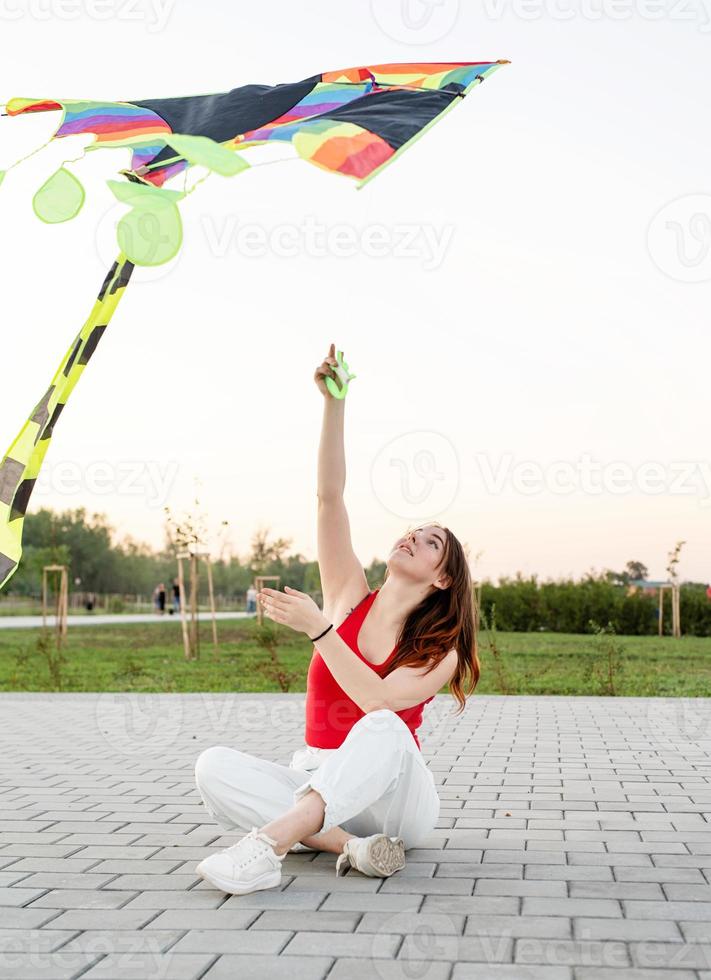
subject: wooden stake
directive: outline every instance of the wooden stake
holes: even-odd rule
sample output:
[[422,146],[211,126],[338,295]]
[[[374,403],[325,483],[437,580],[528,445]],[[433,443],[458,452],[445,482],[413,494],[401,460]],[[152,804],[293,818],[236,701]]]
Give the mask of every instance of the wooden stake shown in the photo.
[[43,629],[46,625],[49,587],[49,572],[59,572],[59,579],[56,590],[55,607],[55,630],[57,649],[59,649],[68,632],[68,574],[67,567],[63,565],[47,565],[42,568],[42,583]]
[[187,620],[186,617],[186,597],[183,567],[183,554],[177,556],[178,566],[178,576],[180,595],[180,608],[182,632],[184,647],[184,654],[186,661],[191,659]]
[[204,558],[207,568],[208,586],[212,620],[212,631],[214,652],[217,653],[218,649],[218,644],[216,618],[216,613],[213,588],[213,582],[210,556],[205,554]]
[[197,555],[193,552],[190,557],[191,590],[190,603],[191,621],[190,625],[191,629],[191,656],[196,660],[199,656],[199,640],[197,603],[198,581]]

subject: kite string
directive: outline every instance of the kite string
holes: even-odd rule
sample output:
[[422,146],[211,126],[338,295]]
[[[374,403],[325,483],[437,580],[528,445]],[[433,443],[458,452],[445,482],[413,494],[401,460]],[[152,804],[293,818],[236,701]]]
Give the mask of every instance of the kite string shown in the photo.
[[[197,187],[208,179],[214,171],[210,170],[196,181],[189,189],[187,185],[189,168],[185,168],[183,175],[183,198],[192,193]],[[253,169],[264,166],[282,163],[298,161],[300,157],[297,156],[275,160],[258,162],[250,165],[249,169]]]
[[7,172],[33,156],[49,145],[54,139],[54,134],[43,144],[17,160],[6,168]]
[[184,192],[183,197],[186,197],[196,189],[196,187],[205,182],[211,175],[212,171],[208,170],[208,172],[200,178],[187,190],[187,179],[188,169],[186,168],[185,172],[184,189],[183,187]]
[[[14,168],[30,158],[48,146],[55,140],[54,134],[43,144],[17,160],[6,168],[6,172]],[[67,158],[60,163],[59,168],[63,167],[67,163],[77,162],[85,158],[86,154],[86,146],[78,157],[71,158]]]

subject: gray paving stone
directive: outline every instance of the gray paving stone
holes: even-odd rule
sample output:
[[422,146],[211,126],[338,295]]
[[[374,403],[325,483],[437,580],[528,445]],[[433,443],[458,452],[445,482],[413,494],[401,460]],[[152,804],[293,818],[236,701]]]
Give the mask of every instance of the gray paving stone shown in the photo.
[[42,895],[46,889],[36,888],[18,887],[6,887],[0,888],[0,907],[6,906],[15,907],[25,906]]
[[292,890],[280,891],[271,889],[238,896],[230,896],[220,908],[227,910],[242,910],[251,908],[283,910],[292,909],[314,910],[321,907],[327,893]]
[[414,894],[375,894],[349,893],[341,890],[341,892],[328,895],[319,906],[319,910],[335,911],[371,912],[382,915],[394,911],[407,910],[416,911],[422,905],[422,896]]
[[426,956],[433,960],[472,961],[489,965],[496,963],[511,962],[514,943],[513,938],[505,935],[461,936],[445,933],[421,935],[405,935],[397,958],[408,961]]
[[711,902],[711,885],[694,884],[688,883],[664,883],[664,892],[668,900],[673,901],[703,901],[707,903]]
[[357,926],[356,933],[377,933],[382,932],[396,934],[413,934],[433,936],[444,935],[461,935],[463,931],[465,916],[453,914],[427,912],[423,913],[407,910],[399,910],[390,912],[366,912],[362,917]]
[[6,907],[0,910],[0,925],[5,929],[17,928],[22,929],[30,929],[41,926],[55,919],[58,914],[56,910],[48,909],[35,909],[15,907]]
[[[711,943],[711,921],[692,922],[682,921],[678,923],[678,925],[686,942],[700,942]],[[665,939],[669,937],[663,936],[658,936],[655,938]]]
[[576,939],[587,940],[620,940],[629,941],[656,940],[682,941],[683,937],[678,924],[670,921],[636,919],[586,918],[573,919],[573,931]]
[[711,944],[707,943],[686,944],[655,942],[648,941],[640,943],[631,943],[630,949],[633,965],[638,968],[657,969],[711,969]]
[[482,914],[498,914],[515,916],[519,915],[521,901],[518,897],[473,896],[469,897],[464,896],[425,895],[421,911],[432,912],[436,911],[462,913],[467,915]]
[[525,877],[530,880],[582,881],[613,881],[613,875],[610,868],[596,865],[582,865],[574,867],[567,865],[540,865],[536,866],[525,866]]
[[[478,698],[479,713],[448,721],[447,740],[428,744],[426,712],[422,735],[423,750],[443,802],[437,828],[407,855],[406,869],[388,879],[372,879],[353,871],[337,880],[334,854],[291,854],[284,862],[281,887],[243,896],[227,896],[195,877],[194,866],[203,856],[240,839],[212,821],[195,792],[192,769],[197,752],[211,744],[229,744],[281,762],[302,742],[303,695],[169,695],[166,702],[180,707],[182,726],[166,750],[125,753],[97,725],[98,700],[94,695],[0,695],[0,737],[6,751],[0,761],[0,892],[10,904],[0,908],[0,935],[20,957],[35,940],[44,952],[38,975],[144,977],[242,977],[345,980],[350,976],[426,980],[613,980],[703,980],[711,980],[706,958],[711,945],[711,745],[680,735],[664,699],[591,698]],[[276,734],[261,724],[231,727],[241,709],[278,705],[293,712]],[[101,958],[69,970],[67,955],[95,955]],[[432,707],[450,705],[441,696]],[[32,969],[28,958],[17,969]]]
[[616,880],[620,882],[654,882],[665,883],[670,882],[687,883],[697,883],[704,884],[705,880],[701,871],[693,868],[653,868],[622,867],[615,866],[614,872]]
[[7,871],[2,871],[0,874],[0,887],[10,887],[24,881],[29,877],[29,873],[20,871],[15,872]]
[[468,935],[507,935],[513,938],[524,937],[536,937],[540,939],[568,939],[572,937],[571,919],[558,916],[513,916],[477,914],[467,917],[464,932]]
[[543,940],[536,937],[525,937],[516,940],[514,958],[516,963],[579,967],[592,966],[617,969],[621,974],[630,964],[630,956],[625,942],[582,940]]
[[[407,959],[379,959],[354,957],[336,960],[328,975],[328,980],[363,980],[367,977],[376,977],[380,980],[448,980],[452,967],[450,962],[442,961]],[[479,980],[483,980],[479,974]]]
[[146,931],[154,929],[203,930],[243,930],[248,928],[262,912],[258,909],[228,910],[223,908],[214,910],[168,910],[161,912],[144,926]]
[[32,902],[32,908],[41,907],[60,909],[74,908],[81,909],[115,909],[121,907],[131,899],[137,896],[137,892],[112,892],[99,890],[81,889],[55,889],[47,892]]
[[511,880],[481,879],[476,881],[474,892],[475,897],[488,895],[497,896],[521,896],[559,898],[569,897],[565,881],[537,880],[528,879],[524,880]]
[[177,953],[192,952],[204,952],[247,954],[259,954],[278,955],[295,933],[288,930],[274,930],[214,929],[202,930],[193,928],[172,947],[172,951]]
[[625,916],[631,919],[672,919],[678,921],[683,919],[709,922],[711,918],[711,903],[699,902],[658,902],[624,901]]
[[544,915],[585,916],[610,917],[622,917],[622,912],[620,902],[610,899],[594,899],[574,898],[552,899],[530,898],[526,897],[522,901],[522,914]]
[[294,956],[247,955],[241,956],[225,955],[220,957],[205,975],[205,980],[265,980],[320,980],[324,980],[334,961],[332,957],[320,956]]
[[112,955],[118,953],[146,952],[159,954],[174,946],[182,935],[182,930],[116,930],[98,929],[84,931],[74,937],[62,947],[62,951],[69,952],[76,950],[105,955]]
[[570,898],[593,898],[662,900],[666,897],[659,883],[649,882],[617,882],[571,881],[568,886]]
[[296,930],[319,931],[326,933],[350,933],[355,930],[362,916],[358,913],[286,910],[282,911],[266,910],[255,921],[251,927],[254,930]]
[[83,930],[99,930],[103,929],[118,930],[138,930],[151,922],[156,915],[155,911],[141,910],[111,909],[70,909],[57,914],[51,921],[51,928]]
[[402,943],[402,936],[380,932],[371,934],[367,933],[360,934],[344,933],[339,935],[335,943],[333,935],[318,931],[302,931],[295,934],[281,951],[283,956],[301,955],[316,956],[332,955],[335,951],[340,956],[356,956],[371,959],[385,958],[389,956],[393,956]]
[[52,980],[69,980],[81,974],[98,959],[94,954],[75,952],[66,953],[60,950],[55,952],[5,953],[0,957],[0,979],[5,980]]
[[[162,890],[145,891],[140,893],[116,891],[110,892],[102,892],[101,894],[116,896],[117,903],[126,902],[125,908],[136,909],[205,909],[221,907],[225,900],[225,894],[215,891],[198,891],[194,889],[188,892],[177,890],[166,891]],[[123,896],[136,895],[129,901]]]
[[30,872],[55,873],[67,874],[72,873],[80,873],[97,864],[96,859],[72,857],[55,859],[39,858],[29,858],[15,859],[10,867],[12,871],[20,870]]
[[76,935],[76,931],[55,929],[24,929],[0,928],[0,954],[4,956],[9,953],[20,952],[24,953],[52,951],[65,944]]
[[[91,874],[105,874],[113,876],[118,875],[122,877],[129,875],[167,875],[179,868],[182,862],[178,860],[142,860],[126,858],[119,855],[117,857],[99,861],[94,861],[91,870]],[[197,876],[193,875],[193,881]],[[131,849],[126,848],[127,852]]]
[[82,980],[142,980],[159,977],[174,980],[196,980],[201,977],[216,958],[213,954],[174,954],[170,951],[163,954],[151,952],[137,951],[113,954],[102,959],[82,976]]
[[[561,966],[528,966],[520,964],[491,964],[486,965],[486,980],[572,980],[574,974],[570,968]],[[475,963],[455,963],[451,976],[451,980],[484,980],[480,965]],[[619,976],[615,980],[622,980]]]
[[686,969],[676,970],[641,969],[630,967],[625,969],[621,978],[620,971],[615,968],[591,967],[576,967],[575,972],[575,980],[697,980],[697,975],[695,971]]
[[100,888],[109,884],[117,876],[109,874],[67,873],[55,872],[34,872],[23,880],[23,887],[33,887],[41,889],[77,889],[86,890],[94,888]]

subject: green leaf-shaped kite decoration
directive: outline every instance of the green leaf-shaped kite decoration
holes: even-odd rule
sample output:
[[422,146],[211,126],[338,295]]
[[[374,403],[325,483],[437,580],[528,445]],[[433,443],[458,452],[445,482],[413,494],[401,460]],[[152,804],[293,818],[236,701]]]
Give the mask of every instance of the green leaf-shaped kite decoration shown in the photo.
[[207,137],[183,134],[171,134],[166,138],[167,144],[192,164],[202,165],[223,176],[234,176],[249,168],[249,164],[236,152],[217,142]]
[[37,216],[46,223],[60,223],[74,218],[81,209],[85,198],[84,188],[78,179],[64,167],[60,167],[39,189],[35,194],[33,200],[33,208]]
[[170,204],[174,204],[185,196],[183,192],[164,189],[133,181],[124,181],[108,180],[107,185],[118,200],[133,207],[158,208]]
[[116,198],[133,208],[119,220],[117,227],[117,238],[121,250],[135,266],[158,266],[171,260],[178,252],[182,243],[182,222],[176,202],[185,196],[183,192],[167,190],[136,182],[127,182],[108,180],[107,184]]
[[117,228],[117,237],[120,248],[134,265],[145,266],[156,266],[166,263],[176,255],[182,243],[182,224],[178,209],[174,204],[169,203],[155,209],[136,207],[120,219]]

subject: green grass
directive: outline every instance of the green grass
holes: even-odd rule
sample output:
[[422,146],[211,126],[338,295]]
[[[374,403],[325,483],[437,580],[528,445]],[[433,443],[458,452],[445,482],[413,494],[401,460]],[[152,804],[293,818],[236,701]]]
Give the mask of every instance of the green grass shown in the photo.
[[[258,642],[256,620],[218,621],[219,653],[213,653],[209,623],[202,623],[200,660],[186,662],[183,655],[178,622],[71,628],[63,651],[66,660],[58,666],[63,691],[222,692],[279,692],[282,688],[269,673],[270,656]],[[482,674],[475,693],[539,695],[596,695],[605,692],[589,671],[595,663],[604,669],[605,653],[593,635],[498,633],[497,642],[508,680],[507,689],[502,688],[486,634],[479,639]],[[615,681],[615,694],[623,696],[708,696],[711,686],[711,638],[617,637],[623,649],[622,667]],[[46,691],[58,689],[45,656],[38,649],[39,630],[0,630],[0,691]],[[278,656],[286,672],[294,673],[287,690],[304,693],[312,646],[302,636],[286,628],[275,628],[279,639]]]

